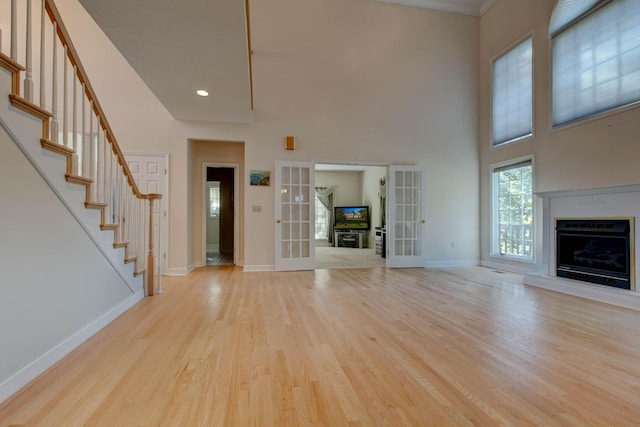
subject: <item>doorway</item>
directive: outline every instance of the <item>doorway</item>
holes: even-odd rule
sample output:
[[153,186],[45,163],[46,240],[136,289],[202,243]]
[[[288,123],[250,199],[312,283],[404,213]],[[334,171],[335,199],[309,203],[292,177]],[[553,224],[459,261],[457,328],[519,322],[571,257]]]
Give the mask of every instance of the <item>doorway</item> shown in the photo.
[[[386,188],[382,190],[382,200],[380,184],[387,181],[387,164],[357,164],[322,163],[316,162],[315,167],[315,183],[316,189],[315,212],[315,269],[353,268],[365,268],[386,267],[386,259],[376,244],[376,231],[384,226],[384,201],[386,197]],[[355,245],[347,245],[336,243],[335,225],[333,217],[335,207],[364,206],[368,208],[367,229],[359,231],[359,243]]]
[[204,174],[205,179],[204,192],[204,211],[203,216],[205,235],[203,239],[203,253],[206,265],[210,266],[227,265],[234,265],[236,248],[237,232],[237,213],[235,190],[237,179],[237,166],[205,164]]

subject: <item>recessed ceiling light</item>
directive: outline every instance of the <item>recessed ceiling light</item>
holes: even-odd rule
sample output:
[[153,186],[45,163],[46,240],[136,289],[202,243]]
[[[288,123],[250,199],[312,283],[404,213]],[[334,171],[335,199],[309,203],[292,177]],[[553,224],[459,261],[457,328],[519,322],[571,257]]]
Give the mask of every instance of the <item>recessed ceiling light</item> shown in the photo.
[[197,95],[204,97],[209,96],[209,92],[205,90],[201,89],[200,89],[196,91]]

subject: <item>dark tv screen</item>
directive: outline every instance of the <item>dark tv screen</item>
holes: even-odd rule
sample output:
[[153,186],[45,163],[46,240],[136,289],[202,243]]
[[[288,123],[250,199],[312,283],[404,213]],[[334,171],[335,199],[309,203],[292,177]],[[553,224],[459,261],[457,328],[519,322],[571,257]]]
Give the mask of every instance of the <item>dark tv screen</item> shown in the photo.
[[370,228],[369,206],[342,206],[334,208],[334,218],[336,230],[369,230]]

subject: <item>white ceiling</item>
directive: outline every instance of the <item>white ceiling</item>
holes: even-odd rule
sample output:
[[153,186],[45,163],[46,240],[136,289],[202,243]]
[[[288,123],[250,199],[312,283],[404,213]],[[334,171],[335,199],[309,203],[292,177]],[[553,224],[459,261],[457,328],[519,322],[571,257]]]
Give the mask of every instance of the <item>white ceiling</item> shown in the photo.
[[[245,10],[245,0],[79,0],[84,7],[175,119],[182,120],[247,123],[251,121],[251,102]],[[408,6],[421,7],[450,12],[478,16],[488,9],[496,0],[351,0],[356,1],[380,1]],[[211,95],[205,98],[195,95],[195,91],[201,88],[207,90]]]

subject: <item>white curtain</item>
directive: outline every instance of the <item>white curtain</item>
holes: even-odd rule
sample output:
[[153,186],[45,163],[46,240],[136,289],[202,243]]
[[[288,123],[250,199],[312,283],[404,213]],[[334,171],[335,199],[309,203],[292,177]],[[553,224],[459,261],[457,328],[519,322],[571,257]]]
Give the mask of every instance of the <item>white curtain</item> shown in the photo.
[[333,221],[334,199],[334,193],[338,186],[332,185],[334,186],[322,187],[315,187],[315,194],[318,199],[327,210],[327,239],[329,243],[333,243]]
[[385,229],[386,221],[386,177],[382,177],[384,178],[380,178],[379,185],[379,191],[378,196],[379,194],[380,208],[380,227]]

